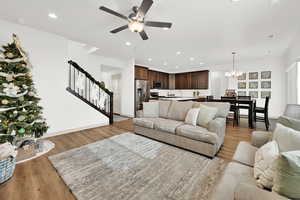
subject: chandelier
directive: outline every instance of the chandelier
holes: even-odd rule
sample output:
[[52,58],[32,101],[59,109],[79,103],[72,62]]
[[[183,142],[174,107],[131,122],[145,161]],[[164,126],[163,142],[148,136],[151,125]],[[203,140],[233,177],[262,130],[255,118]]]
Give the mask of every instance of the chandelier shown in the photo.
[[226,71],[225,76],[228,77],[236,78],[242,75],[243,73],[236,70],[235,67],[235,60],[236,52],[232,52],[233,58],[233,69],[231,72],[227,72]]

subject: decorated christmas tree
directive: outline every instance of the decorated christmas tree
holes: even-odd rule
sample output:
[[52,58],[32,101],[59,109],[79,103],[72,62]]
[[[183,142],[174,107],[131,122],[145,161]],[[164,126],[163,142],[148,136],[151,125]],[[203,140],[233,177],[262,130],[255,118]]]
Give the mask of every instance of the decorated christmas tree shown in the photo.
[[0,144],[8,141],[12,142],[16,137],[21,138],[25,136],[31,136],[37,138],[42,136],[47,131],[48,127],[42,115],[42,108],[38,104],[40,100],[37,96],[31,73],[31,65],[27,53],[22,48],[19,40],[17,36],[13,34],[13,42],[9,44],[5,45],[0,48]]

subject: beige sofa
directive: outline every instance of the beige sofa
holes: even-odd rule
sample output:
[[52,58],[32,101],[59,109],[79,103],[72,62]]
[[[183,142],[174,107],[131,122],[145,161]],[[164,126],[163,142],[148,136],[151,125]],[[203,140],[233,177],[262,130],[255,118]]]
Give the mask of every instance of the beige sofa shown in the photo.
[[272,132],[262,132],[258,131],[252,133],[252,140],[251,144],[247,142],[241,142],[238,146],[232,162],[229,163],[225,171],[223,176],[218,184],[211,200],[287,200],[288,198],[281,196],[274,192],[267,191],[257,187],[253,172],[253,168],[255,159],[255,154],[259,147],[268,142],[272,136]]
[[[230,107],[230,103],[206,102],[202,103],[189,101],[185,102],[171,101],[159,101],[159,112],[158,117],[150,118],[146,118],[142,116],[133,120],[135,131],[135,133],[141,135],[189,150],[211,157],[214,157],[219,150],[224,141],[226,125],[226,120]],[[184,122],[188,110],[194,107],[199,107],[201,103],[206,105],[218,108],[218,111],[214,120],[210,121],[207,127],[194,126],[186,124]]]
[[[287,200],[288,198],[281,196],[276,193],[261,189],[256,186],[256,181],[254,178],[254,172],[253,168],[255,160],[255,154],[258,149],[272,139],[272,132],[256,131],[252,133],[252,139],[251,144],[246,142],[242,142],[238,145],[237,149],[233,158],[233,162],[229,163],[217,187],[211,200]],[[296,130],[300,131],[300,126],[299,121],[293,122],[293,119],[300,120],[300,105],[287,105],[284,115],[279,118],[277,122]]]

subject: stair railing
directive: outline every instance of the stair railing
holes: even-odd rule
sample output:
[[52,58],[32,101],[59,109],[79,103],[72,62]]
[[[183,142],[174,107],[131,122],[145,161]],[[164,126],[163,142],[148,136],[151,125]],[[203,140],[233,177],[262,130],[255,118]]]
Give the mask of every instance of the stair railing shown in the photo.
[[86,71],[75,62],[71,60],[68,61],[69,65],[69,77],[68,86],[66,90],[86,103],[104,115],[109,118],[109,123],[112,124],[113,122],[113,93],[106,88],[103,84],[96,80]]

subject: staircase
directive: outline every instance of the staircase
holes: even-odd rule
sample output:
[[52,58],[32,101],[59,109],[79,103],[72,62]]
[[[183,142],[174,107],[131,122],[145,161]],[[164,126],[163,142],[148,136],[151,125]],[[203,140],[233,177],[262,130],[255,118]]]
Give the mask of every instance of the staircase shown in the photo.
[[73,60],[68,61],[69,65],[69,81],[68,86],[66,90],[78,98],[104,115],[109,118],[109,123],[112,124],[113,122],[113,93],[107,89],[101,83],[97,81],[87,72],[82,68]]

